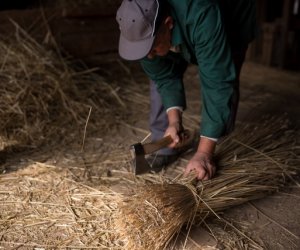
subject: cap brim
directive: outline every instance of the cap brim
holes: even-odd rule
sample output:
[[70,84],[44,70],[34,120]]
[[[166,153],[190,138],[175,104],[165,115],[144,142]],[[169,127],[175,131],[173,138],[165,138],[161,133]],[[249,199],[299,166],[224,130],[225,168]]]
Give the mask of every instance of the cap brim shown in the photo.
[[121,35],[120,34],[119,45],[119,53],[122,58],[126,60],[139,60],[147,56],[151,49],[155,38],[154,36],[149,38],[149,39],[138,41],[133,42],[128,40]]

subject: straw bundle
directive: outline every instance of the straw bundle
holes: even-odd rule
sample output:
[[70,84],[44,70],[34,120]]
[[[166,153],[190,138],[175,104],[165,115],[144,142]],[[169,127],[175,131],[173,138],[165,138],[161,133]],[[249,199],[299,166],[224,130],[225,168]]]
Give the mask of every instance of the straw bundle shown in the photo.
[[[237,132],[228,138],[220,145],[217,154],[219,161],[219,168],[218,175],[210,181],[199,182],[193,185],[195,190],[188,188],[195,180],[188,178],[183,178],[173,181],[168,181],[165,185],[150,184],[138,186],[136,195],[124,200],[118,216],[117,225],[127,243],[128,249],[165,249],[169,244],[171,239],[185,224],[200,223],[209,215],[219,212],[233,206],[252,200],[257,199],[277,190],[286,183],[286,178],[293,179],[292,176],[296,174],[298,169],[299,158],[295,158],[295,153],[293,141],[293,134],[287,130],[286,123],[279,120],[267,120],[265,124],[261,124],[259,127],[247,126],[241,129],[237,129]],[[173,202],[169,202],[170,198]]]
[[123,103],[116,94],[113,88],[106,82],[104,78],[94,73],[95,69],[88,69],[83,65],[62,57],[58,54],[45,48],[30,37],[26,32],[16,25],[16,36],[13,38],[7,38],[0,40],[0,78],[1,82],[0,89],[0,130],[2,134],[9,138],[18,140],[18,144],[28,144],[39,145],[44,142],[58,141],[58,139],[70,137],[75,138],[82,134],[89,112],[92,108],[92,113],[91,120],[93,121],[94,114],[98,114],[98,117],[105,113],[107,120],[99,119],[93,123],[95,129],[103,128],[104,129],[115,123],[113,117],[110,107],[111,104],[115,105],[115,108],[122,107]]
[[[191,216],[197,207],[197,203],[193,193],[188,186],[177,184],[171,184],[167,185],[161,184],[154,184],[149,187],[145,186],[134,195],[126,200],[127,205],[119,208],[123,213],[115,222],[117,230],[118,230],[121,236],[126,236],[129,232],[133,237],[127,242],[126,249],[135,249],[136,244],[143,247],[140,249],[153,249],[153,242],[156,242],[156,249],[161,249],[168,243],[181,227],[181,223],[182,221],[186,222],[192,220]],[[141,201],[141,203],[137,205],[137,201]],[[153,223],[144,224],[151,221]],[[181,209],[183,206],[186,210]],[[169,195],[170,192],[172,196]]]

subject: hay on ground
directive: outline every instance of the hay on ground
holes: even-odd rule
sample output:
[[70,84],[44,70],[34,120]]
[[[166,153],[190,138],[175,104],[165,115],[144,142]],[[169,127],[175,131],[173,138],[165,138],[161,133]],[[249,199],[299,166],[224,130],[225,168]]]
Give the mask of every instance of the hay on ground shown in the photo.
[[6,249],[22,247],[26,249],[35,249],[39,248],[48,249],[93,249],[97,248],[106,249],[123,249],[122,243],[115,233],[113,226],[113,217],[116,210],[120,195],[103,186],[92,188],[74,180],[73,176],[69,170],[39,163],[34,163],[26,168],[9,174],[0,176],[0,229],[1,235],[0,246]]
[[[127,186],[131,195],[117,193],[108,188],[110,181],[110,177],[103,177],[104,183],[99,179],[98,185],[93,182],[93,187],[83,184],[78,177],[86,171],[85,167],[72,169],[72,166],[61,168],[39,163],[33,164],[24,169],[0,176],[0,224],[1,238],[0,245],[4,247],[44,248],[117,249],[162,249],[172,243],[180,229],[186,225],[187,233],[191,225],[201,223],[208,216],[215,216],[217,212],[247,201],[261,197],[277,190],[289,180],[293,178],[299,159],[295,159],[295,153],[292,137],[294,132],[274,122],[268,126],[264,125],[262,129],[253,127],[237,128],[236,132],[219,146],[218,155],[222,157],[219,162],[220,166],[217,177],[209,181],[195,183],[191,178],[163,179],[158,175],[143,175],[134,180],[131,175],[120,175],[118,181]],[[107,167],[105,162],[98,162],[99,169]],[[272,128],[273,134],[268,138],[265,133]],[[115,184],[116,178],[112,177],[111,182]],[[111,152],[112,158],[116,158],[115,154]],[[76,172],[80,172],[77,177]]]

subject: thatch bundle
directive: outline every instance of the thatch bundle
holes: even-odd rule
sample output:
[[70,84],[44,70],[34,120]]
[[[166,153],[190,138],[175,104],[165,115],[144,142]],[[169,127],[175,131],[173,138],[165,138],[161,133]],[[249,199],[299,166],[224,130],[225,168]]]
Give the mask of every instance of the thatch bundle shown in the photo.
[[[111,104],[121,107],[123,103],[119,100],[111,86],[100,76],[94,73],[95,69],[87,69],[84,65],[76,63],[68,58],[63,58],[52,50],[47,49],[33,40],[27,33],[20,28],[16,26],[16,36],[12,38],[7,38],[0,40],[0,114],[1,118],[0,123],[0,132],[10,139],[16,139],[21,144],[31,144],[38,145],[45,141],[49,142],[66,135],[75,137],[83,134],[83,130],[90,110],[92,109],[91,119],[93,119],[93,114],[108,114],[112,113],[109,108]],[[110,126],[109,119],[105,121],[99,119],[93,123],[95,127],[97,126],[103,128]],[[69,137],[64,136],[64,139]]]
[[[298,169],[299,159],[295,157],[295,150],[293,140],[293,133],[286,130],[285,123],[278,120],[267,120],[265,124],[261,124],[259,127],[247,126],[241,129],[237,129],[237,132],[225,140],[220,146],[216,156],[220,158],[218,175],[210,181],[196,182],[188,178],[174,181],[169,181],[164,184],[145,184],[137,187],[137,195],[131,196],[123,201],[117,222],[117,226],[127,244],[127,249],[163,249],[169,245],[170,241],[180,230],[184,225],[188,226],[192,223],[200,223],[209,215],[213,214],[217,216],[217,212],[222,211],[230,207],[252,200],[260,198],[279,189],[285,183],[287,179],[292,180]],[[194,183],[194,189],[189,187]]]
[[[126,249],[138,249],[149,249],[162,249],[171,240],[175,233],[178,233],[182,225],[182,221],[187,222],[193,220],[192,215],[196,212],[197,204],[196,198],[192,191],[186,185],[174,184],[170,184],[166,185],[162,184],[153,184],[149,186],[144,186],[136,191],[136,194],[125,201],[127,204],[123,207],[118,208],[122,212],[119,218],[115,221],[117,231],[120,233],[121,237],[126,237],[128,233],[132,236],[126,245]],[[155,248],[153,248],[153,242],[156,242]],[[142,202],[139,204],[136,202]]]

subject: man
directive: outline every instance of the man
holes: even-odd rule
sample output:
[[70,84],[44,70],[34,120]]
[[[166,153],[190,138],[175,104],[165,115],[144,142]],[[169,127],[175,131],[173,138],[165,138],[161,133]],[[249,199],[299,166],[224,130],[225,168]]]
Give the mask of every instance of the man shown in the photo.
[[141,60],[142,67],[151,80],[151,106],[150,123],[153,139],[157,139],[165,135],[171,135],[173,142],[168,149],[161,151],[157,157],[157,167],[163,166],[173,161],[179,154],[173,149],[180,140],[180,134],[183,130],[182,121],[182,113],[186,107],[186,103],[182,79],[188,63],[198,64],[201,82],[202,116],[199,145],[196,152],[187,165],[185,172],[195,171],[198,179],[205,180],[212,178],[216,169],[213,156],[218,139],[232,131],[237,111],[239,95],[239,75],[248,44],[255,36],[255,0],[123,0],[116,17],[121,31],[119,45],[119,53],[122,58],[129,60]]

